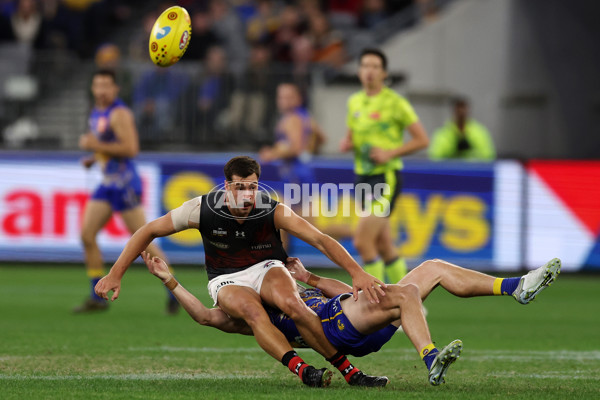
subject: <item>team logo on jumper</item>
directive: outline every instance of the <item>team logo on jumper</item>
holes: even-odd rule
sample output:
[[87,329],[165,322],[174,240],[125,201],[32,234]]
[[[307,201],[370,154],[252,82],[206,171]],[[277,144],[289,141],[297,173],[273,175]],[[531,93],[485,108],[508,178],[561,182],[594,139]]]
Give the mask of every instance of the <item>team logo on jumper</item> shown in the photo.
[[345,326],[341,321],[341,320],[338,319],[337,322],[337,327],[339,331],[340,329],[340,331],[344,330]]

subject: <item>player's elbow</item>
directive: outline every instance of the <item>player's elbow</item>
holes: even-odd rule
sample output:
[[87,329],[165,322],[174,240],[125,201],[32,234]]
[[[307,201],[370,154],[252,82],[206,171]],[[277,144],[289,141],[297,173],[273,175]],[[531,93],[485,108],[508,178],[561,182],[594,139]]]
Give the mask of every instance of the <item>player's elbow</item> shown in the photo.
[[191,313],[190,315],[194,321],[201,325],[211,327],[213,326],[212,320],[211,320],[210,316],[206,315],[202,313]]

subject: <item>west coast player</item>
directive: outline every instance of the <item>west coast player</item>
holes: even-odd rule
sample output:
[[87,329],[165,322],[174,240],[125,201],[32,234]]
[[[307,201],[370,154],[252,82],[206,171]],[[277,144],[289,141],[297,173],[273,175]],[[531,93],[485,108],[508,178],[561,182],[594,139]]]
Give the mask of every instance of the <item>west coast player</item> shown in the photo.
[[[94,73],[91,89],[94,100],[94,105],[89,118],[90,131],[79,138],[79,146],[82,150],[91,151],[93,155],[82,160],[84,167],[89,168],[95,163],[99,163],[103,174],[102,182],[95,190],[86,204],[82,223],[81,238],[84,249],[87,274],[91,282],[91,293],[84,303],[73,310],[76,312],[88,312],[108,309],[108,303],[94,292],[94,288],[101,277],[105,274],[102,256],[96,240],[97,234],[107,223],[114,212],[119,212],[129,231],[133,233],[145,224],[145,216],[141,203],[142,183],[132,159],[139,153],[138,135],[132,112],[118,96],[119,88],[116,82],[115,73],[110,70],[100,70]],[[167,304],[167,312],[172,314],[177,312],[178,304],[170,292]],[[156,245],[150,244],[147,250],[154,255],[165,257]]]

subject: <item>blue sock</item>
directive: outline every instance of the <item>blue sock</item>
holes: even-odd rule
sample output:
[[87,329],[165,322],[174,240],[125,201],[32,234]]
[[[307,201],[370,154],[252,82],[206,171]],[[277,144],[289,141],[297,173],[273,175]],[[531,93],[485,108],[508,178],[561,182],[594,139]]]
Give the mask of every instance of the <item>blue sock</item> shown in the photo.
[[502,280],[501,285],[501,293],[504,295],[511,295],[516,289],[521,279],[521,277],[517,277],[513,278],[506,278]]
[[423,357],[423,361],[424,361],[429,371],[431,368],[431,366],[436,356],[439,352],[437,348],[433,348],[428,354]]
[[95,293],[94,288],[101,278],[92,278],[90,279],[91,285],[91,298],[96,301],[105,301]]

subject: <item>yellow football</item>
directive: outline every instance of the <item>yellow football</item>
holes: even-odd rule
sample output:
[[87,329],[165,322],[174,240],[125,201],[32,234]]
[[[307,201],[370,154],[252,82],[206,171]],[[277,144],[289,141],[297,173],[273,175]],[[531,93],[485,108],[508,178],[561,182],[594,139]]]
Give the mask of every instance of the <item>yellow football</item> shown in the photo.
[[189,44],[191,37],[191,21],[188,12],[183,8],[179,6],[174,6],[167,9],[159,16],[154,25],[149,38],[149,52],[152,62],[157,65],[163,67],[168,67],[178,62],[185,52]]

